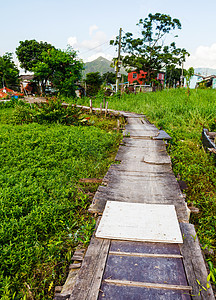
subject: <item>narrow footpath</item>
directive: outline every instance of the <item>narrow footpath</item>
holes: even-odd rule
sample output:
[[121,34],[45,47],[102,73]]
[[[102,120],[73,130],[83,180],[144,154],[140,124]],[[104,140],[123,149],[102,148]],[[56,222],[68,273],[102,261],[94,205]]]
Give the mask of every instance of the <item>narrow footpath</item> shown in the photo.
[[[172,170],[171,161],[166,150],[165,140],[170,138],[165,132],[161,132],[146,120],[145,116],[131,113],[119,112],[127,118],[127,123],[123,140],[116,157],[117,164],[112,165],[103,179],[103,184],[98,188],[90,208],[91,213],[103,214],[107,201],[163,205],[174,205],[182,236],[183,243],[146,241],[100,238],[93,235],[80,269],[75,279],[70,293],[66,295],[64,299],[77,300],[94,300],[98,299],[115,300],[158,300],[215,299],[212,287],[207,285],[207,271],[196,233],[193,225],[189,223],[188,210],[183,196]],[[100,216],[97,222],[100,223]]]

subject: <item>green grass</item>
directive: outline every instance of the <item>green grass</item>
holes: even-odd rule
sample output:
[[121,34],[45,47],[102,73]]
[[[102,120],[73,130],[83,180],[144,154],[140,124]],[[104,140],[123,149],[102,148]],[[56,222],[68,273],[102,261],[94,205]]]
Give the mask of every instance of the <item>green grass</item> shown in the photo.
[[[165,130],[172,138],[168,148],[172,160],[173,170],[177,177],[178,173],[182,180],[186,181],[188,188],[186,191],[188,203],[192,203],[200,209],[200,214],[192,216],[190,221],[195,224],[201,244],[205,247],[212,248],[216,253],[216,169],[215,164],[210,156],[206,154],[202,146],[201,137],[201,133],[204,126],[212,131],[216,131],[216,90],[192,90],[189,97],[184,89],[178,90],[166,90],[154,93],[124,95],[121,97],[114,97],[105,99],[109,102],[109,108],[128,111],[145,114],[151,122],[153,122],[157,127]],[[99,97],[93,100],[93,106],[99,107],[103,97]],[[86,97],[85,99],[79,99],[77,103],[88,105],[89,101]],[[208,258],[214,261],[214,266],[216,266],[216,257],[213,255]]]
[[92,195],[96,190],[98,185],[79,183],[79,178],[102,178],[109,166],[113,161],[113,156],[116,151],[121,138],[120,134],[111,130],[116,124],[116,118],[104,120],[96,116],[90,116],[89,123],[97,126],[69,126],[53,124],[42,125],[34,123],[19,125],[6,124],[9,117],[12,112],[12,108],[0,110],[0,160],[0,204],[1,208],[0,215],[0,299],[53,299],[54,286],[64,284],[71,256],[78,243],[88,245],[96,220],[86,211],[92,199]]

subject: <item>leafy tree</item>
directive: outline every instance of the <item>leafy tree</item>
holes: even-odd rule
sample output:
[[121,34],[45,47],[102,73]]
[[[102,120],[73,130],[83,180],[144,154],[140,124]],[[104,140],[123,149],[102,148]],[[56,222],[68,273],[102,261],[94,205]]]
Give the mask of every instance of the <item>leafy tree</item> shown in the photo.
[[12,59],[12,53],[6,53],[2,56],[0,56],[0,85],[2,88],[4,84],[7,88],[16,89],[19,85],[19,71]]
[[40,84],[42,88],[42,92],[44,92],[48,79],[52,83],[53,87],[57,89],[61,94],[68,96],[75,96],[76,82],[81,79],[82,71],[83,67],[83,63],[76,59],[76,52],[69,46],[68,49],[64,51],[59,49],[52,48],[45,52],[44,50],[41,55],[42,61],[38,62],[32,69],[33,73],[34,71],[35,78]]
[[77,55],[75,51],[70,47],[65,50],[56,49],[54,46],[45,42],[40,42],[40,43],[35,40],[27,40],[23,42],[21,40],[19,47],[17,47],[16,52],[18,58],[21,64],[21,67],[29,71],[34,72],[34,79],[41,88],[40,92],[45,93],[45,89],[48,82],[51,82],[53,87],[62,94],[68,96],[75,96],[76,82],[81,79],[81,72],[83,68],[83,63],[77,60]]
[[93,96],[97,94],[103,82],[103,80],[99,72],[93,72],[86,74],[86,80],[85,80],[87,87],[87,95],[89,96]]
[[104,83],[109,84],[107,83],[114,84],[116,81],[116,74],[112,72],[107,72],[102,75],[102,79]]
[[36,66],[37,63],[42,61],[42,53],[55,48],[54,47],[54,46],[45,42],[38,42],[35,40],[26,40],[24,41],[20,41],[20,45],[16,48],[16,54],[20,63],[21,68],[25,69],[27,71],[32,71],[32,68]]
[[[180,77],[182,74],[182,69],[180,68],[175,68],[175,66],[168,66],[166,70],[166,85],[167,83],[168,87],[172,87],[178,83],[180,83]],[[183,76],[186,76],[186,71],[184,68],[183,72]]]
[[190,83],[192,76],[193,78],[194,73],[194,69],[195,68],[191,67],[186,71],[186,77],[185,75],[186,80],[187,90],[188,98],[190,94]]
[[[189,55],[185,49],[177,48],[175,42],[173,42],[169,45],[165,45],[165,38],[175,30],[177,29],[181,29],[181,22],[177,19],[172,19],[169,15],[157,13],[153,15],[151,13],[144,19],[140,19],[137,25],[139,26],[140,30],[140,34],[138,37],[134,37],[132,33],[128,32],[123,35],[121,45],[122,49],[126,54],[123,58],[123,65],[128,68],[138,70],[136,71],[145,70],[147,73],[147,82],[151,82],[155,78],[157,73],[163,68],[169,66],[176,65],[180,65],[185,59],[186,54]],[[118,36],[115,41],[110,41],[111,44],[117,45],[119,40]]]

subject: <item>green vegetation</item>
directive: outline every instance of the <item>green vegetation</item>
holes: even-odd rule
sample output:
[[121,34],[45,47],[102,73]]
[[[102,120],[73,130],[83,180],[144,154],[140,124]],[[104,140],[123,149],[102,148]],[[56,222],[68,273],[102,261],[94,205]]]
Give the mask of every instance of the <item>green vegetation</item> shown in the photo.
[[79,178],[103,178],[108,167],[113,161],[113,155],[116,151],[122,135],[112,130],[117,124],[116,118],[109,118],[105,120],[99,116],[86,114],[82,117],[88,121],[87,126],[70,126],[48,122],[40,124],[33,122],[21,125],[11,124],[15,110],[19,107],[28,107],[17,103],[8,107],[1,105],[0,114],[0,203],[1,207],[0,218],[0,299],[53,299],[53,293],[55,285],[62,285],[66,278],[71,257],[76,246],[80,243],[85,245],[89,242],[95,222],[87,210],[98,184],[92,183],[80,183]]
[[[179,175],[182,180],[186,181],[188,188],[185,192],[187,195],[187,201],[200,209],[199,215],[192,215],[191,222],[195,224],[200,241],[204,248],[207,247],[216,251],[216,171],[215,164],[210,156],[206,154],[202,146],[201,137],[202,128],[205,127],[212,131],[216,131],[216,90],[191,90],[189,97],[186,89],[178,89],[176,90],[166,90],[159,92],[133,95],[134,94],[111,97],[106,101],[109,101],[109,108],[134,112],[139,113],[144,113],[148,118],[152,122],[159,128],[163,129],[173,138],[169,144],[168,149],[171,156],[175,176]],[[97,97],[93,102],[93,106],[99,107],[103,97]],[[214,262],[214,266],[216,266],[215,256],[213,255],[209,258]],[[82,99],[79,103],[83,101],[88,106],[88,99]]]
[[[132,69],[138,72],[142,70],[147,72],[146,78],[143,78],[143,82],[149,84],[150,82],[154,82],[158,72],[159,72],[164,68],[173,67],[180,64],[185,60],[185,56],[190,54],[183,48],[177,48],[175,42],[168,44],[166,42],[166,37],[176,32],[177,29],[181,29],[181,22],[177,19],[173,19],[168,15],[159,13],[153,14],[150,13],[145,19],[140,19],[137,25],[139,27],[138,34],[133,35],[133,33],[128,32],[123,34],[121,41],[121,48],[126,55],[122,57],[123,66],[130,70]],[[117,36],[115,40],[111,40],[110,43],[115,45],[119,45],[119,36]],[[178,36],[173,36],[172,39]]]
[[9,88],[14,89],[18,90],[17,89],[19,86],[19,71],[14,62],[12,58],[12,53],[6,53],[2,56],[0,56],[0,88],[6,86]]
[[57,49],[53,46],[45,42],[38,42],[35,40],[27,40],[25,41],[20,41],[20,45],[17,47],[16,52],[18,58],[20,62],[21,67],[29,71],[34,73],[34,80],[37,84],[39,89],[38,92],[44,94],[46,86],[48,82],[52,82],[52,87],[56,89],[60,94],[68,96],[75,96],[76,82],[81,79],[82,72],[83,68],[83,63],[77,59],[77,53],[70,46],[65,50]]

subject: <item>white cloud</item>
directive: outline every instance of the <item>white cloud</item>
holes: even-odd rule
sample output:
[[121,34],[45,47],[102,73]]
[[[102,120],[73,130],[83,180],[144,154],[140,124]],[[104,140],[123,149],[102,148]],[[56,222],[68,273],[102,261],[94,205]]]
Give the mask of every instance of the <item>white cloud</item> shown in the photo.
[[97,25],[93,25],[89,27],[89,35],[92,36],[94,31],[98,29],[98,26]]
[[79,51],[80,55],[84,60],[88,61],[93,60],[93,57],[97,57],[102,56],[106,57],[106,56],[110,58],[111,55],[107,54],[109,55],[103,53],[104,48],[110,47],[109,46],[109,40],[104,32],[100,30],[99,29],[97,25],[91,25],[89,28],[89,38],[81,41],[80,42],[76,36],[72,36],[68,38],[68,44],[72,46],[74,49]]
[[109,54],[103,53],[105,52],[99,52],[97,53],[92,55],[86,59],[84,59],[84,62],[89,62],[94,60],[101,56],[104,58],[105,58],[111,61],[113,58],[113,56]]
[[77,43],[77,38],[75,37],[69,37],[68,40],[68,44],[73,47],[76,47]]
[[191,67],[191,66],[197,68],[195,67],[212,68],[216,69],[216,43],[214,43],[210,46],[204,46],[202,45],[197,48],[195,52],[196,53],[191,54],[191,55],[187,60],[185,64],[186,68]]

